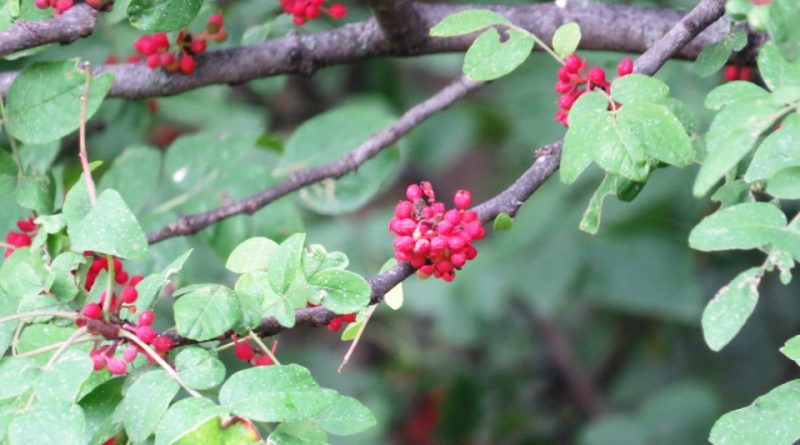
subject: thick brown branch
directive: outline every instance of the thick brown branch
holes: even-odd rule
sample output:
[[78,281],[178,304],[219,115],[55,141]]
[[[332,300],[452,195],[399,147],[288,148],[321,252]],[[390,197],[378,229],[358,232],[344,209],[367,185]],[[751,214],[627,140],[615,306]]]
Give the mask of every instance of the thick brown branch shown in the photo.
[[[258,44],[210,52],[203,56],[195,73],[191,75],[169,74],[161,70],[151,70],[142,64],[107,65],[97,68],[97,72],[112,71],[116,76],[110,93],[111,97],[140,98],[171,95],[192,89],[214,84],[237,84],[257,78],[291,73],[310,74],[323,67],[388,56],[409,56],[466,50],[474,36],[450,38],[429,38],[426,30],[420,34],[420,43],[412,47],[394,45],[384,34],[376,19],[343,26],[330,31],[304,35],[293,34]],[[551,3],[514,5],[470,5],[416,4],[423,25],[420,29],[427,30],[448,14],[470,8],[489,8],[501,13],[512,19],[514,23],[536,34],[544,40],[549,42],[554,31],[564,22],[575,21],[580,24],[583,36],[581,49],[608,50],[642,54],[682,18],[682,13],[676,10],[643,8],[627,5],[608,5],[571,2],[569,7],[561,8]],[[670,56],[687,59],[694,59],[701,49],[727,36],[731,24],[723,18]],[[0,89],[5,92],[15,76],[15,72],[0,73]],[[756,37],[751,42],[761,42]]]
[[460,98],[477,88],[480,84],[461,77],[430,98],[408,110],[405,114],[391,125],[376,133],[358,147],[336,160],[320,166],[298,171],[276,186],[265,190],[240,201],[229,204],[207,212],[184,216],[160,230],[148,235],[148,242],[154,243],[176,236],[192,234],[221,220],[243,213],[251,214],[283,196],[309,185],[328,178],[339,178],[355,170],[362,164],[375,156],[383,149],[390,146],[433,114],[447,107]]
[[366,0],[370,7],[374,12],[377,20],[381,28],[389,41],[396,45],[408,48],[413,48],[424,40],[427,32],[427,29],[419,12],[417,11],[415,2],[412,0]]
[[[508,188],[493,198],[473,208],[480,216],[481,220],[488,223],[501,213],[513,214],[558,168],[563,142],[560,140],[538,149],[535,154],[535,160],[531,167],[524,173]],[[655,43],[641,58],[650,58],[643,68],[639,62],[639,73],[652,74],[672,55],[662,48],[673,48],[677,51],[688,43],[699,33],[704,32],[702,27],[694,27],[690,33],[668,33]],[[398,284],[413,274],[414,270],[408,263],[400,263],[392,268],[368,280],[372,288],[371,304],[376,304],[382,301],[384,295]],[[686,15],[699,23],[711,23],[724,14],[724,5],[718,0],[704,0]],[[296,311],[296,325],[323,326],[338,315],[322,307],[308,308]],[[286,329],[273,317],[266,317],[257,329],[258,335],[267,336],[274,335]],[[170,335],[179,343],[192,342],[172,332]],[[680,23],[675,26],[685,26]]]
[[20,20],[4,31],[0,32],[0,57],[16,52],[42,45],[53,43],[67,44],[91,34],[97,22],[97,11],[86,4],[78,4],[59,16],[51,19],[34,21]]

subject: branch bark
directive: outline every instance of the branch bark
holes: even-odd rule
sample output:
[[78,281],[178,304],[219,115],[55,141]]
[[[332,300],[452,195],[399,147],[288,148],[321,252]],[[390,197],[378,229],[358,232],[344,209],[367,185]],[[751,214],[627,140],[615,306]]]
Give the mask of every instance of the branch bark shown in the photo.
[[279,184],[242,200],[206,212],[184,216],[156,232],[148,234],[148,241],[152,244],[172,237],[196,233],[206,227],[229,217],[243,213],[251,214],[272,202],[294,191],[327,178],[339,178],[352,171],[378,154],[383,149],[390,146],[433,114],[447,107],[460,98],[479,87],[481,83],[472,82],[464,77],[460,77],[433,96],[408,110],[405,114],[391,125],[376,133],[358,147],[336,160],[320,166],[298,171]]
[[412,48],[416,46],[424,40],[427,32],[423,19],[417,9],[414,0],[367,0],[368,5],[374,11],[375,17],[384,33],[390,42],[396,45],[408,48]]
[[[508,188],[493,198],[473,208],[483,222],[488,223],[501,213],[514,214],[525,201],[558,169],[564,140],[560,140],[536,150],[534,163]],[[672,54],[664,48],[670,48],[674,51],[679,51],[705,29],[701,26],[692,26],[689,32],[668,32],[641,56],[635,63],[640,73],[652,75]],[[380,303],[386,293],[415,272],[411,265],[403,262],[384,272],[368,279],[372,289],[371,305]],[[686,27],[686,23],[713,23],[724,15],[724,2],[720,0],[702,0],[699,4],[674,26],[679,27]],[[296,325],[323,326],[338,315],[323,307],[296,310]],[[266,317],[255,331],[262,336],[272,336],[286,329],[273,317]],[[194,341],[180,337],[177,333],[172,332],[168,334],[179,344],[186,344]]]
[[[569,7],[561,8],[552,3],[513,5],[454,5],[417,3],[415,8],[420,17],[420,31],[415,31],[414,37],[420,39],[419,44],[410,47],[394,45],[375,19],[343,26],[330,31],[302,35],[295,33],[258,44],[208,52],[199,60],[197,69],[193,75],[169,74],[161,70],[151,70],[143,64],[108,65],[97,67],[96,72],[113,72],[116,77],[109,96],[133,99],[173,95],[192,89],[214,84],[239,84],[257,78],[286,74],[310,75],[324,67],[389,56],[411,56],[467,50],[475,35],[450,38],[429,38],[427,30],[447,15],[466,9],[481,8],[491,9],[507,16],[515,23],[547,41],[561,24],[572,21],[579,23],[582,31],[581,49],[642,53],[652,46],[682,18],[683,13],[674,10],[646,8],[627,5],[608,5],[571,2]],[[694,59],[703,48],[725,37],[730,29],[730,20],[722,19],[681,45],[670,57]],[[17,72],[0,73],[0,90],[6,92]],[[754,44],[764,41],[758,34],[752,34],[750,41]],[[747,47],[742,53],[751,54]]]
[[92,34],[97,21],[98,12],[87,4],[77,4],[61,15],[52,19],[31,21],[27,20],[18,20],[10,27],[0,33],[0,57],[34,47],[52,43],[67,44]]

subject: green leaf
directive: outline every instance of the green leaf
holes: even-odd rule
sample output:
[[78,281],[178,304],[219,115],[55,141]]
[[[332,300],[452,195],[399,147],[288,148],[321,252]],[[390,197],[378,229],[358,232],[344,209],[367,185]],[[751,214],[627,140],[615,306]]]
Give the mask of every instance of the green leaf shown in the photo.
[[40,252],[33,251],[29,248],[19,248],[14,250],[14,253],[0,264],[0,287],[13,301],[18,302],[30,296],[42,299],[41,293],[48,290],[52,279],[45,266]]
[[370,410],[364,405],[356,399],[345,396],[340,396],[319,415],[316,421],[317,425],[329,433],[342,436],[358,434],[376,425],[376,421]]
[[779,88],[790,87],[800,87],[800,61],[790,62],[783,57],[774,42],[768,42],[759,50],[758,57],[758,66],[760,75],[769,89],[774,91]]
[[[361,144],[375,133],[392,124],[395,118],[385,102],[374,100],[358,100],[316,116],[304,122],[292,135],[286,145],[286,150],[274,172],[275,176],[284,176],[295,172],[300,169],[312,167],[336,160]],[[339,214],[353,211],[368,203],[394,172],[399,162],[399,151],[394,148],[387,148],[354,171],[338,179],[329,179],[303,189],[299,193],[302,204],[315,212],[323,214]]]
[[115,159],[109,170],[103,175],[98,185],[99,190],[112,189],[117,190],[134,212],[141,210],[156,189],[159,178],[161,166],[161,157],[159,152],[151,148],[145,147],[134,147],[127,149]]
[[155,445],[170,445],[196,430],[212,419],[222,417],[227,415],[227,410],[220,406],[205,398],[190,397],[179,401],[172,405],[165,413],[155,432]]
[[494,219],[493,225],[493,230],[498,231],[510,231],[513,227],[513,219],[508,213],[502,212]]
[[744,81],[734,81],[725,83],[712,90],[705,99],[705,107],[712,110],[719,110],[729,105],[739,102],[746,102],[770,99],[770,93],[761,87],[752,82]]
[[285,294],[294,280],[297,273],[301,272],[301,263],[306,234],[299,233],[291,236],[282,242],[270,259],[268,270],[269,283],[274,291],[279,294]]
[[628,104],[645,101],[648,102],[658,102],[666,98],[669,93],[669,87],[663,82],[652,77],[640,74],[633,73],[623,77],[619,77],[613,81],[611,88],[611,94],[615,101],[624,104]]
[[37,378],[34,389],[38,401],[45,403],[56,401],[75,402],[81,390],[81,386],[89,377],[93,370],[91,361],[85,351],[75,350],[61,356],[49,369],[45,371]]
[[493,25],[510,25],[511,23],[507,18],[497,13],[487,10],[473,9],[452,14],[446,17],[430,30],[430,35],[436,37],[448,37],[461,35],[471,33]]
[[179,137],[172,143],[167,151],[164,161],[164,171],[166,175],[177,188],[193,196],[201,192],[213,192],[216,197],[220,177],[224,177],[231,172],[235,172],[234,182],[242,176],[240,170],[243,166],[242,159],[248,152],[256,147],[257,133],[228,131],[219,133],[208,131]]
[[607,174],[593,194],[587,207],[583,214],[579,225],[579,229],[584,232],[594,235],[599,229],[602,213],[603,202],[607,196],[616,194],[618,178]]
[[77,296],[79,290],[76,276],[72,273],[77,270],[81,264],[86,263],[85,256],[73,252],[63,252],[54,259],[51,265],[51,270],[54,280],[50,290],[58,301],[70,301]]
[[11,422],[8,435],[10,445],[85,445],[85,432],[86,424],[84,415],[80,407],[70,403],[61,401],[54,401],[46,403],[38,403],[20,414]]
[[800,380],[794,380],[774,388],[768,393],[757,398],[751,405],[728,413],[721,417],[713,426],[709,440],[713,445],[751,445],[755,444],[784,445],[791,445],[800,439],[800,412],[796,409],[800,401]]
[[80,400],[79,404],[84,412],[87,426],[87,435],[90,439],[89,444],[101,444],[110,437],[117,433],[121,427],[113,420],[113,414],[116,409],[123,399],[122,392],[123,383],[125,382],[125,378],[114,378],[99,385]]
[[322,245],[316,244],[312,244],[304,251],[302,261],[303,273],[307,278],[322,270],[331,269],[346,269],[349,264],[349,259],[343,252],[328,252]]
[[170,403],[177,393],[180,387],[165,371],[158,369],[147,372],[134,381],[127,391],[114,416],[121,421],[130,440],[134,442],[144,442],[155,430]]
[[[387,305],[394,310],[398,310],[404,305],[404,294],[402,281],[386,293],[383,300]],[[394,267],[397,263],[396,259],[392,258],[383,264],[379,272],[382,273]],[[348,328],[353,325],[352,323]]]
[[235,417],[232,424],[223,426],[220,418],[213,418],[187,434],[174,443],[176,445],[189,445],[204,444],[227,445],[251,445],[262,444],[258,430],[249,421]]
[[739,274],[732,282],[720,289],[714,297],[708,304],[703,312],[702,321],[703,334],[706,342],[712,350],[719,351],[732,340],[741,329],[755,308],[759,297],[758,286],[763,275],[763,268],[757,267],[746,270]]
[[793,337],[786,342],[783,347],[780,348],[780,352],[784,354],[787,357],[794,361],[800,366],[800,335]]
[[[26,144],[40,144],[61,138],[78,129],[80,122],[80,99],[84,89],[85,73],[77,67],[75,61],[57,61],[55,62],[37,62],[25,68],[14,80],[9,89],[7,102],[8,122],[9,132],[16,138]],[[112,73],[105,73],[95,77],[91,82],[86,115],[87,120],[94,114],[110,89],[113,79]]]
[[796,166],[783,169],[772,175],[768,182],[767,189],[767,193],[779,199],[800,199],[800,166]]
[[314,291],[322,295],[322,305],[336,313],[343,314],[356,312],[368,305],[370,300],[371,288],[369,284],[363,277],[350,271],[333,269],[328,269],[317,273],[309,279],[309,284],[313,287]]
[[231,253],[226,263],[225,267],[232,272],[241,274],[254,271],[267,269],[271,258],[276,252],[278,248],[277,243],[265,237],[255,237],[247,240],[238,245]]
[[534,40],[528,33],[511,28],[504,31],[505,36],[503,40],[496,29],[490,29],[484,32],[474,41],[465,54],[463,69],[464,74],[473,81],[490,81],[509,74],[527,60],[534,46]]
[[131,0],[127,9],[127,16],[132,26],[145,31],[176,31],[188,25],[197,15],[203,3],[203,0]]
[[560,57],[565,57],[575,52],[581,40],[581,31],[579,25],[573,21],[560,26],[555,32],[552,41],[553,49]]
[[328,445],[327,434],[321,429],[309,422],[297,422],[295,423],[281,423],[269,436],[267,443],[270,445]]
[[211,284],[197,286],[189,292],[179,297],[174,306],[176,329],[183,336],[200,341],[210,340],[223,334],[232,328],[241,319],[241,312],[232,290],[224,286]]
[[222,387],[219,396],[220,403],[229,409],[233,413],[260,422],[300,421],[316,416],[337,398],[337,392],[319,387],[306,369],[297,365],[274,365],[267,367],[256,367],[237,372],[230,377]]
[[194,250],[190,249],[174,260],[161,272],[152,274],[143,279],[136,287],[139,296],[136,303],[137,311],[135,314],[131,314],[130,320],[135,320],[141,312],[151,309],[156,299],[159,297],[164,286],[168,284],[172,277],[179,273]]
[[17,182],[18,170],[14,161],[11,155],[7,154],[4,150],[0,149],[0,195],[3,195],[14,190]]
[[692,230],[689,236],[689,245],[696,250],[709,251],[740,249],[752,249],[761,247],[775,240],[776,232],[784,229],[786,225],[785,215],[776,206],[766,203],[745,203],[724,208],[705,218]]
[[143,231],[136,218],[118,192],[114,190],[106,190],[98,197],[96,202],[87,215],[77,223],[68,227],[72,250],[77,252],[90,251],[112,255],[125,259],[141,259],[147,256],[147,241]]
[[704,48],[698,56],[693,66],[697,74],[703,77],[709,76],[716,72],[726,64],[730,56],[732,51],[740,51],[747,43],[747,34],[739,28],[734,28],[726,38]]
[[50,176],[29,175],[24,178],[20,179],[17,186],[16,197],[17,203],[21,206],[32,210],[40,214],[52,214],[55,190],[55,185]]
[[268,294],[271,298],[275,298],[274,293],[269,285],[266,272],[250,272],[242,275],[237,281],[234,289],[236,298],[241,309],[242,319],[233,329],[239,332],[248,331],[253,329],[260,324],[261,320],[266,312],[262,309]]
[[606,116],[607,100],[601,93],[589,93],[581,96],[573,106],[570,112],[570,126],[565,136],[559,170],[562,182],[566,184],[572,184],[592,162],[594,157],[594,143],[597,133],[605,131],[601,123],[607,123]]
[[40,374],[40,366],[33,360],[23,357],[5,357],[0,362],[0,380],[6,383],[0,386],[0,400],[10,399],[21,395],[28,391],[34,384],[37,378]]
[[771,37],[771,41],[777,44],[785,58],[789,60],[797,60],[800,55],[800,30],[796,25],[800,19],[800,6],[795,0],[772,0],[770,7],[770,19],[767,25],[767,29]]
[[92,206],[89,197],[83,173],[80,178],[69,190],[66,195],[62,209],[62,213],[67,223],[67,227],[76,225],[88,214]]
[[737,165],[750,151],[761,134],[766,130],[772,127],[779,116],[780,106],[775,104],[768,98],[754,100],[738,101],[729,105],[716,115],[706,136],[706,145],[707,155],[701,167],[694,185],[693,192],[695,196],[703,196],[727,173]]
[[224,364],[205,349],[197,347],[187,347],[180,350],[175,359],[175,367],[182,381],[191,388],[198,390],[204,390],[212,388],[220,384],[224,379],[226,370]]
[[694,152],[691,141],[682,124],[667,107],[657,104],[642,102],[626,104],[617,113],[617,125],[626,127],[638,140],[649,157],[679,167],[685,167],[693,164]]
[[797,142],[800,138],[800,115],[792,113],[783,120],[780,129],[769,134],[760,145],[756,151],[744,177],[747,182],[752,182],[768,179],[779,171],[787,167],[800,166],[800,150],[797,150]]

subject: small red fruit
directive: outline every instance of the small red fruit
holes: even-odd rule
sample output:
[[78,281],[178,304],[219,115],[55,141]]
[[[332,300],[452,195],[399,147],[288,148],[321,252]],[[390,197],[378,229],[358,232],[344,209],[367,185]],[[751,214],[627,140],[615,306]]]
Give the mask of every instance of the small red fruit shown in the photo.
[[345,5],[339,3],[335,3],[328,8],[328,14],[334,19],[340,19],[344,17],[347,13],[347,9]]
[[120,298],[123,303],[130,304],[135,302],[138,298],[138,292],[135,288],[131,287],[127,287],[123,289],[120,295]]
[[164,353],[168,352],[175,346],[175,342],[169,337],[164,335],[159,335],[153,340],[152,344],[154,348],[157,352]]
[[155,316],[154,312],[151,310],[146,310],[141,313],[138,318],[138,326],[151,326],[154,320]]
[[109,358],[107,361],[108,371],[113,375],[123,375],[127,374],[127,364],[124,362],[115,358]]
[[633,72],[634,66],[632,59],[628,58],[623,58],[619,63],[617,67],[617,73],[620,77],[628,75]]
[[90,319],[99,319],[102,314],[102,307],[98,303],[94,302],[90,302],[85,305],[83,311],[84,316]]
[[157,335],[156,331],[150,326],[145,325],[143,326],[139,326],[135,328],[135,332],[137,336],[142,341],[147,344],[151,344],[155,339]]

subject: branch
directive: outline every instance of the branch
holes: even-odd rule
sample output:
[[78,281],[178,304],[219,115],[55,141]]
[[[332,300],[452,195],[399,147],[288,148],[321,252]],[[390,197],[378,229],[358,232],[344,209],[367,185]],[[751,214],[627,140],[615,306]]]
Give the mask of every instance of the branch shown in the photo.
[[422,41],[425,40],[427,29],[420,14],[416,8],[414,0],[367,0],[368,5],[374,11],[375,17],[388,40],[397,45],[413,48]]
[[280,198],[294,191],[327,178],[339,178],[355,170],[361,165],[378,154],[383,149],[390,146],[433,114],[447,107],[457,100],[482,85],[461,77],[433,96],[412,108],[391,125],[377,132],[355,149],[336,160],[320,166],[297,171],[279,184],[242,200],[206,212],[184,216],[158,231],[148,235],[148,241],[152,244],[176,236],[193,234],[221,220],[243,213],[251,214]]
[[51,19],[31,21],[25,20],[18,20],[11,27],[0,33],[0,57],[19,51],[51,43],[67,44],[91,34],[96,24],[98,12],[87,4],[77,4],[59,16]]
[[[488,223],[501,213],[515,214],[518,208],[558,169],[563,139],[536,150],[534,163],[508,188],[493,198],[473,208],[484,223]],[[663,48],[673,48],[678,51],[703,31],[703,27],[692,27],[690,32],[667,33],[640,57],[648,63],[643,64],[636,60],[640,73],[652,75],[671,55]],[[372,289],[371,304],[379,304],[387,292],[415,272],[410,264],[403,262],[382,273],[368,279]],[[699,4],[677,23],[676,27],[685,27],[687,22],[712,23],[724,14],[724,2],[717,0],[702,0]],[[295,314],[296,325],[324,326],[338,315],[322,306],[297,310]],[[266,317],[254,331],[262,336],[272,336],[286,329],[273,317]],[[170,331],[168,335],[180,345],[194,342]]]
[[[394,45],[386,36],[375,19],[343,26],[330,31],[302,35],[295,33],[258,44],[208,52],[199,58],[198,67],[193,75],[170,74],[160,70],[151,70],[143,64],[104,65],[96,68],[96,73],[112,72],[116,75],[109,96],[133,99],[172,95],[192,89],[215,84],[239,84],[258,78],[291,73],[309,75],[323,67],[389,56],[414,56],[437,53],[466,51],[475,36],[447,38],[429,38],[427,30],[447,15],[470,8],[492,9],[512,19],[515,24],[534,33],[545,41],[551,40],[553,32],[563,23],[577,21],[582,31],[581,49],[643,53],[680,20],[683,14],[676,10],[645,8],[627,5],[584,4],[572,1],[567,8],[561,8],[552,3],[513,5],[455,5],[418,3],[414,6],[421,18],[418,44],[412,47]],[[725,37],[730,30],[730,20],[724,19],[719,21],[671,56],[686,59],[694,59],[703,48]],[[0,90],[6,92],[17,72],[0,73]],[[751,33],[751,42],[756,44],[764,40]],[[747,47],[743,53],[750,54]]]

